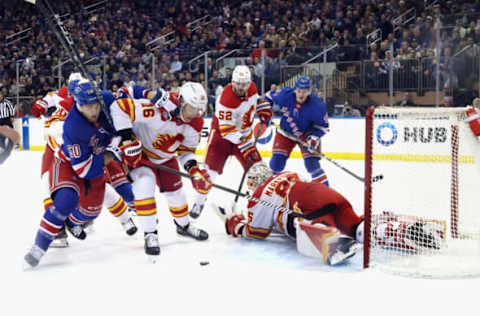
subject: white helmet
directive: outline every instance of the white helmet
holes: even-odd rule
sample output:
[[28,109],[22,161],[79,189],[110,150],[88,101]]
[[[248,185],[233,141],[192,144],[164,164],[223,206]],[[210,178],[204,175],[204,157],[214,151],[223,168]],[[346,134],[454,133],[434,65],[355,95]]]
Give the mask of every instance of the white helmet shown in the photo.
[[207,101],[207,97],[206,92],[204,88],[200,83],[194,82],[187,82],[179,88],[179,96],[182,97],[184,103],[186,103],[196,108],[204,113],[206,111]]
[[248,66],[243,65],[239,65],[235,67],[235,68],[232,75],[232,82],[243,83],[249,83],[251,80],[251,74],[249,69]]
[[252,191],[252,193],[258,188],[264,184],[273,174],[272,170],[262,161],[259,161],[250,167],[247,173],[247,181],[248,189]]
[[78,72],[74,72],[72,73],[71,73],[68,79],[68,82],[74,81],[78,81],[84,79],[82,75]]

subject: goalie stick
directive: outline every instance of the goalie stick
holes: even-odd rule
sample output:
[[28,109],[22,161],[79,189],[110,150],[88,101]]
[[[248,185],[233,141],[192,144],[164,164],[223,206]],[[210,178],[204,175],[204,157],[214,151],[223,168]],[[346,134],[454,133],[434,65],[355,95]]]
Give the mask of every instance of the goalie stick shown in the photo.
[[43,16],[45,17],[47,24],[51,29],[71,59],[76,68],[78,69],[84,78],[88,80],[94,89],[100,104],[103,112],[107,119],[109,124],[114,127],[112,119],[107,107],[95,82],[91,78],[75,46],[70,34],[64,26],[63,22],[61,20],[59,15],[54,12],[48,0],[24,0],[34,5],[35,5]]
[[[246,193],[241,192],[221,185],[216,184],[212,184],[212,186],[223,191],[243,197],[247,199],[275,209],[290,212],[294,216],[306,219],[311,220],[318,218],[327,214],[331,210],[328,208],[322,208],[311,212],[307,214],[298,213],[288,208],[282,207],[266,201],[253,197]],[[191,179],[190,175],[172,168],[160,165],[155,165],[156,169],[168,172],[187,178]]]
[[[346,168],[337,163],[336,161],[330,158],[324,154],[314,149],[309,148],[308,150],[315,154],[319,155],[334,165],[347,173],[352,176],[356,179],[362,182],[365,182],[365,179]],[[307,148],[310,146],[307,143],[296,136],[286,131],[278,124],[273,123],[273,125],[285,135],[299,144]],[[378,175],[373,177],[372,178],[372,182],[375,182],[380,180],[383,179],[383,175]]]

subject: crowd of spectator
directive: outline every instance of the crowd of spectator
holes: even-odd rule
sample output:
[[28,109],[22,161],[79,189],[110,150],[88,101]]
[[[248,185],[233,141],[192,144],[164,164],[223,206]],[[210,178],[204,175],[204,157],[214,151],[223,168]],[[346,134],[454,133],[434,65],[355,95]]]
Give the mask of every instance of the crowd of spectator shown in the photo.
[[[209,0],[155,1],[144,0],[132,1],[103,1],[91,11],[83,9],[101,0],[75,0],[52,1],[55,10],[60,14],[80,53],[86,59],[96,57],[89,69],[93,78],[103,87],[114,90],[123,85],[135,83],[148,85],[152,83],[175,91],[186,79],[205,83],[204,58],[190,64],[189,60],[209,50],[207,61],[208,89],[215,92],[229,81],[232,68],[215,59],[235,48],[243,58],[235,62],[249,65],[256,81],[264,74],[267,86],[280,83],[280,68],[286,64],[300,64],[335,42],[339,46],[328,55],[329,61],[371,61],[368,76],[373,88],[385,82],[387,62],[392,58],[391,43],[394,47],[397,70],[405,66],[404,60],[430,58],[421,70],[427,76],[435,76],[435,21],[438,16],[444,25],[451,24],[451,28],[441,29],[443,56],[451,56],[471,44],[480,42],[480,0],[467,1],[363,0],[285,0],[259,0],[245,1]],[[5,95],[40,97],[59,86],[56,67],[67,59],[54,35],[34,6],[22,1],[4,0],[0,5],[0,17],[2,32],[0,39],[0,88]],[[416,19],[394,31],[393,19],[413,8],[416,13]],[[152,50],[148,43],[166,33],[171,41]],[[366,46],[366,35],[379,28],[382,35],[377,43]],[[72,68],[67,62],[62,68],[65,77]],[[455,79],[444,71],[444,82]],[[16,71],[17,64],[20,71],[19,81],[17,86]],[[443,70],[449,68],[447,61],[442,63]],[[267,57],[264,65],[260,60],[263,54]],[[203,23],[189,24],[201,18]]]

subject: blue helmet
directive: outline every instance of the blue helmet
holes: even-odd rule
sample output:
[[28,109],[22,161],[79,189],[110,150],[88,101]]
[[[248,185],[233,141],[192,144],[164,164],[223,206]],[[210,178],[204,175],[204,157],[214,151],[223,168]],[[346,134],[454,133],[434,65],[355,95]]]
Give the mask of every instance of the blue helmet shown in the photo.
[[72,96],[76,87],[77,86],[79,81],[83,78],[80,73],[71,73],[68,79],[68,84],[67,91],[69,96]]
[[77,105],[80,106],[91,104],[98,103],[99,101],[96,94],[95,89],[90,82],[86,79],[81,79],[83,80],[78,81],[77,85],[73,91],[74,99]]
[[296,89],[309,90],[312,88],[312,82],[310,78],[306,76],[299,76],[295,83],[295,87]]

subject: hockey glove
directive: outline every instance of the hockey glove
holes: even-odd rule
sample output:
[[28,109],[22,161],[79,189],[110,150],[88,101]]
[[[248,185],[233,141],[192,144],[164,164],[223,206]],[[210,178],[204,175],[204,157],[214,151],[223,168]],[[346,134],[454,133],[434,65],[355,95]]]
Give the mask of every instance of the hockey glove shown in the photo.
[[151,100],[151,101],[156,107],[160,107],[165,106],[169,99],[169,93],[163,89],[158,87],[154,96]]
[[46,114],[46,110],[48,106],[48,105],[44,100],[40,99],[34,102],[36,103],[31,107],[31,112],[35,117],[36,118],[41,118],[39,117]]
[[260,155],[253,142],[251,141],[250,141],[243,144],[242,143],[237,146],[240,151],[247,168],[252,165],[256,162],[260,161],[261,159]]
[[257,114],[261,122],[267,126],[265,127],[268,127],[271,121],[273,113],[272,110],[270,103],[266,100],[259,100],[257,104]]
[[142,149],[142,145],[140,141],[136,138],[133,139],[128,141],[124,141],[120,148],[122,152],[123,161],[125,164],[134,168],[137,167],[137,166],[141,159]]
[[202,168],[197,164],[194,165],[188,169],[188,172],[191,178],[192,184],[195,190],[201,194],[208,194],[211,189],[212,185],[212,182],[209,175],[207,170],[203,168]]
[[232,235],[233,237],[237,237],[242,236],[242,230],[244,227],[246,223],[245,217],[243,215],[239,214],[240,215],[234,215],[226,219],[225,228],[226,228],[226,232],[228,235]]
[[320,152],[321,150],[321,144],[320,137],[314,135],[310,135],[309,137],[308,135],[306,142],[308,146],[307,149],[308,150],[312,152],[317,151],[315,152]]
[[117,161],[122,162],[122,151],[119,147],[119,144],[121,140],[121,137],[119,136],[112,138],[109,145],[106,147],[106,151],[112,154],[112,155]]

